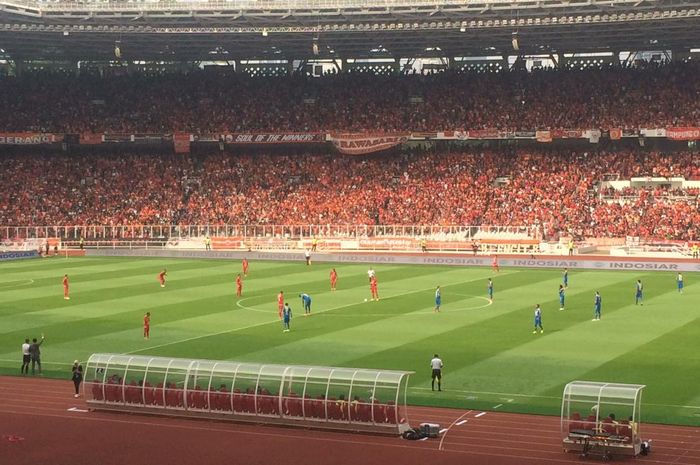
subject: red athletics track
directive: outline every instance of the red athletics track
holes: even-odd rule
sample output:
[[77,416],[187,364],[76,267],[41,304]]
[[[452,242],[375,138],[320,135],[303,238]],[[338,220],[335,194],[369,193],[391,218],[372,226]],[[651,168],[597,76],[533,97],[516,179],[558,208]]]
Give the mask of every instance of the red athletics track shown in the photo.
[[[478,417],[480,411],[411,407],[408,415],[414,425],[426,421],[438,423],[447,431],[438,439],[408,441],[398,438],[241,424],[224,422],[102,412],[68,411],[69,408],[87,409],[84,400],[72,398],[72,382],[37,378],[0,377],[0,465],[46,464],[57,465],[147,465],[269,464],[282,465],[349,464],[390,465],[461,464],[498,465],[583,464],[577,455],[564,453],[560,444],[558,418],[551,417],[488,412]],[[614,459],[626,463],[676,465],[700,465],[700,428],[653,425],[641,425],[644,437],[653,439],[652,454],[646,457]],[[600,459],[590,458],[586,462],[598,463]]]

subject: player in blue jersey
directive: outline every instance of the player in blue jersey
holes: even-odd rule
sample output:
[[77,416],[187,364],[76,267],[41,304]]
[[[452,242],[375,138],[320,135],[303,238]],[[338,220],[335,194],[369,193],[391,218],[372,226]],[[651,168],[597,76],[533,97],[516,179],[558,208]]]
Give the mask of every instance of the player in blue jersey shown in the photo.
[[635,305],[643,305],[643,286],[642,281],[638,279],[636,283]]
[[285,304],[282,311],[283,331],[284,332],[289,332],[290,330],[290,321],[292,317],[292,310],[288,303],[285,303]]
[[538,328],[540,329],[540,333],[543,333],[542,318],[542,312],[539,304],[537,304],[534,313],[534,329],[533,334],[536,334]]
[[441,293],[440,286],[437,286],[435,293],[435,307],[434,311],[438,312],[440,311],[441,301]]
[[564,268],[563,273],[563,284],[564,288],[568,289],[568,268]]
[[558,294],[559,292],[559,299],[560,307],[559,311],[564,310],[565,304],[565,288],[563,284],[560,284]]
[[593,321],[599,321],[601,318],[602,296],[601,298],[599,291],[596,291],[594,301],[594,316]]
[[493,291],[494,291],[493,287],[493,283],[491,278],[489,278],[488,281],[487,286],[487,290],[489,298],[489,303],[492,303],[493,299]]
[[299,296],[302,300],[304,311],[304,316],[309,316],[311,313],[311,304],[312,300],[310,296],[308,294],[304,293],[303,294],[299,294]]
[[683,282],[683,277],[681,273],[679,272],[677,275],[677,284],[678,292],[682,294],[683,292],[684,283]]

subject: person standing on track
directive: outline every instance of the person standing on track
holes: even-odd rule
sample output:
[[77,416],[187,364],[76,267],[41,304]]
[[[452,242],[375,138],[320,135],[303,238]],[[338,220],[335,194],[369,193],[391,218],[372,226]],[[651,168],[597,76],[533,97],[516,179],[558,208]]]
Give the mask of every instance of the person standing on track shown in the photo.
[[148,312],[144,315],[143,324],[143,335],[145,340],[148,340],[150,337],[150,318],[151,320],[150,312]]
[[64,293],[64,300],[70,300],[69,293],[69,279],[67,274],[64,274],[64,276],[62,280],[63,289]]
[[75,360],[72,369],[72,380],[74,384],[75,390],[74,398],[78,398],[80,395],[80,385],[83,380],[83,368],[80,364],[78,360]]
[[438,387],[438,391],[441,391],[441,372],[444,365],[438,354],[434,354],[434,356],[430,362],[430,364],[432,371],[432,382],[431,384],[433,392],[435,389],[435,382],[437,379]]
[[30,352],[30,342],[29,338],[25,338],[25,340],[22,346],[22,361],[21,374],[24,375],[28,374],[31,359]]

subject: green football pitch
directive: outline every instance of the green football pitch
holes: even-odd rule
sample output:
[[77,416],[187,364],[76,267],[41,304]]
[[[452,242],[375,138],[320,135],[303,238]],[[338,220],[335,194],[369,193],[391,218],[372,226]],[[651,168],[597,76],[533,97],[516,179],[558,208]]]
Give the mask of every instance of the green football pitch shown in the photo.
[[[55,258],[1,263],[0,268],[0,374],[19,375],[23,338],[47,336],[42,349],[45,376],[68,378],[73,359],[85,360],[93,352],[106,352],[273,363],[380,368],[416,371],[409,383],[408,402],[416,404],[558,415],[563,386],[572,379],[647,384],[642,403],[642,421],[700,425],[700,287],[697,274],[686,273],[684,294],[677,293],[675,273],[619,271],[570,271],[565,310],[559,311],[558,288],[562,280],[561,270],[504,269],[495,274],[486,268],[386,265],[376,267],[381,301],[365,301],[369,296],[367,264],[337,264],[338,291],[329,291],[330,264],[251,262],[241,298],[235,296],[235,277],[242,269],[239,261],[216,260],[107,258]],[[292,330],[284,334],[277,315],[277,294],[282,289],[293,310]],[[444,360],[443,392],[431,392],[429,360],[435,352]],[[535,304],[542,304],[544,333],[533,334],[533,312]],[[593,300],[596,289],[603,295],[602,320],[593,323]],[[304,292],[312,295],[312,316],[305,319],[298,294]],[[142,338],[142,319],[146,310],[152,314],[151,340]],[[644,281],[644,306],[634,305],[635,280]],[[64,300],[61,279],[65,272],[71,279],[71,300]],[[439,284],[442,290],[442,312],[434,313],[434,291]],[[165,266],[168,271],[167,287],[160,288],[156,274]],[[486,291],[488,277],[494,278],[494,302],[488,302]]]

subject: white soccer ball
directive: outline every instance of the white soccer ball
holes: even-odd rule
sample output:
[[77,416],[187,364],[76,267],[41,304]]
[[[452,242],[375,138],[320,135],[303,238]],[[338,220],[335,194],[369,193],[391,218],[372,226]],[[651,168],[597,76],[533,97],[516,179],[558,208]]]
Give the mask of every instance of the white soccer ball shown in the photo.
[[367,302],[369,300],[366,298],[365,297],[364,302]]

